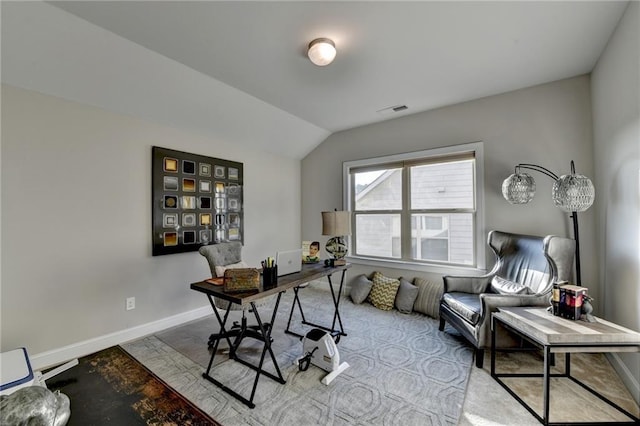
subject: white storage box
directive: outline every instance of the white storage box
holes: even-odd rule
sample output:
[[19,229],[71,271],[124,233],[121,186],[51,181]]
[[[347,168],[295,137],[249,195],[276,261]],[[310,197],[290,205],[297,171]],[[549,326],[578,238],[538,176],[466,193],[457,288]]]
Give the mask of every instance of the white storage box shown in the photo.
[[25,348],[19,348],[11,351],[0,353],[0,395],[7,395],[12,393],[23,387],[35,385],[35,377],[29,359],[27,352]]

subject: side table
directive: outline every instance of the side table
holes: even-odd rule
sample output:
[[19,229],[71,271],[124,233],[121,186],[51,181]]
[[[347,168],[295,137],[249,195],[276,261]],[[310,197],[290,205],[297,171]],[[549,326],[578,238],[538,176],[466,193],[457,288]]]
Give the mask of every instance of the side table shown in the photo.
[[[612,422],[606,424],[639,424],[640,418],[630,413],[571,375],[570,354],[580,352],[592,353],[609,352],[640,352],[640,333],[634,331],[596,317],[596,322],[592,323],[574,321],[551,315],[545,308],[533,308],[521,307],[509,308],[505,307],[492,314],[491,376],[535,417],[539,421],[545,425],[567,424],[567,422],[557,423],[549,422],[550,377],[567,378],[578,384],[631,419],[627,422]],[[503,326],[529,341],[543,350],[544,369],[542,374],[496,373],[496,330],[499,325]],[[502,380],[503,377],[543,377],[543,415],[539,415]],[[550,373],[551,353],[565,353],[565,373]]]

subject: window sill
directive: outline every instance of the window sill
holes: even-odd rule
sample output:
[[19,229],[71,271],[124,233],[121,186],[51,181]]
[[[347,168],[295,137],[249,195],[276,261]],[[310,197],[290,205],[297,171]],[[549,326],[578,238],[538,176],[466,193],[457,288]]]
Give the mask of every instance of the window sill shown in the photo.
[[452,266],[418,263],[399,260],[394,260],[375,258],[370,258],[357,256],[346,256],[347,261],[353,264],[360,265],[384,267],[420,272],[426,272],[445,275],[482,275],[488,271],[482,268],[459,266],[461,265]]

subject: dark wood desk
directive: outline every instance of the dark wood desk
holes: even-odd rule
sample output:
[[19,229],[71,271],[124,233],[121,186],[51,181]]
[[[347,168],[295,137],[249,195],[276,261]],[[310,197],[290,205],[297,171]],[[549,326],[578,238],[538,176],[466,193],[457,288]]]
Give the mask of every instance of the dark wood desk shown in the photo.
[[[322,328],[345,336],[339,312],[339,303],[346,271],[351,265],[327,267],[321,264],[304,264],[300,272],[279,277],[277,285],[267,288],[261,284],[260,289],[248,292],[238,293],[225,293],[223,287],[212,284],[205,281],[190,284],[191,289],[206,294],[216,317],[220,325],[220,334],[224,335],[230,347],[229,358],[239,362],[256,371],[256,375],[251,394],[248,400],[214,378],[210,375],[217,349],[218,341],[216,341],[207,370],[203,373],[203,377],[251,408],[255,407],[253,401],[260,376],[264,375],[282,384],[286,383],[283,377],[271,347],[271,326],[274,322],[282,294],[289,289],[295,289],[297,301],[298,287],[311,281],[326,277],[329,282],[335,310],[331,328],[320,326]],[[231,305],[230,303],[222,318],[214,303],[214,297],[243,306],[250,306],[257,322],[257,337],[264,345],[258,366],[252,364],[243,359],[239,358],[229,337],[226,337],[227,333],[226,323],[229,316]],[[256,300],[276,295],[276,301],[271,315],[270,322],[263,322],[255,305]],[[275,369],[275,374],[264,370],[263,365],[267,353],[269,353]],[[341,280],[337,295],[330,277],[337,272],[341,272]],[[304,324],[317,325],[304,321],[304,314],[303,319]],[[340,329],[336,329],[336,321],[338,321]]]

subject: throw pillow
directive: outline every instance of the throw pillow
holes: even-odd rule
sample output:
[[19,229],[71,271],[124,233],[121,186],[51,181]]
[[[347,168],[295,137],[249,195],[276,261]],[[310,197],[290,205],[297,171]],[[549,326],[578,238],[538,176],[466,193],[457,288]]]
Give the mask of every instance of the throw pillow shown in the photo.
[[439,306],[440,300],[444,291],[444,286],[443,282],[434,283],[422,278],[415,278],[414,283],[418,288],[418,295],[413,307],[414,311],[420,312],[433,318],[439,318]]
[[522,284],[515,282],[496,276],[494,276],[491,282],[491,288],[493,292],[500,294],[530,294],[528,287],[527,287]]
[[375,272],[372,281],[372,288],[368,298],[369,302],[379,309],[384,310],[393,310],[395,298],[400,284],[399,280],[387,277],[379,272]]
[[395,300],[395,305],[397,310],[402,313],[412,313],[414,303],[418,295],[419,288],[405,279],[401,277],[399,280],[400,284],[398,290]]
[[361,274],[352,281],[351,285],[350,296],[353,302],[357,304],[361,304],[368,296],[372,287],[372,281],[368,279],[366,275]]
[[230,269],[247,268],[250,266],[243,261],[240,261],[240,262],[223,266],[215,266],[216,276],[219,277],[223,277],[226,269]]

